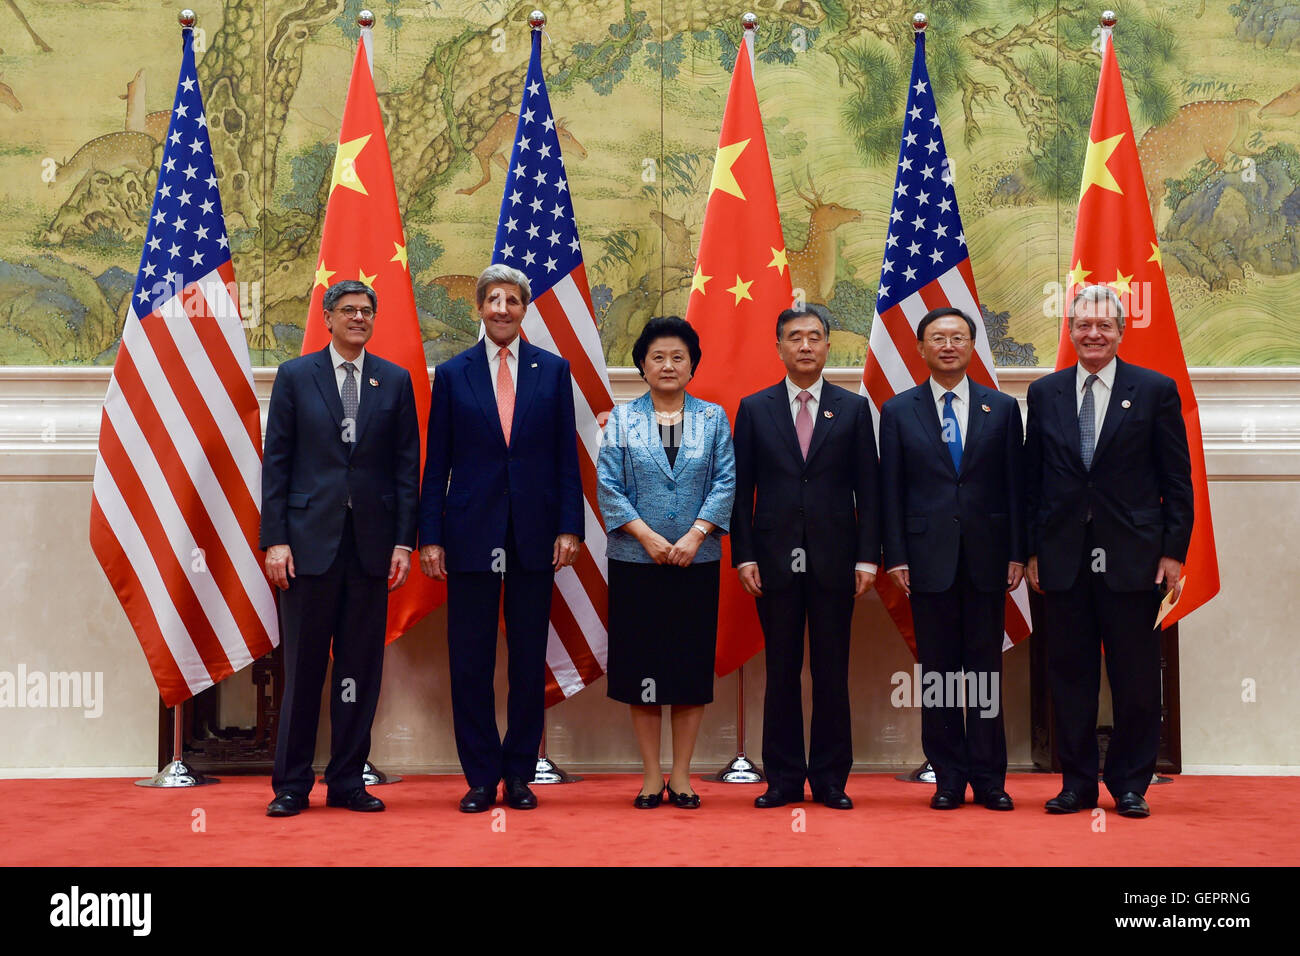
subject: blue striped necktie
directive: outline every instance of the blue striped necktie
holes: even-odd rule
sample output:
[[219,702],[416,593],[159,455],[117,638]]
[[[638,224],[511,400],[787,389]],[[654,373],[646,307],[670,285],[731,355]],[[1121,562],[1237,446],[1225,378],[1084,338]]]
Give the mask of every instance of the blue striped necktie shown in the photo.
[[1088,375],[1085,381],[1083,389],[1083,395],[1078,414],[1078,424],[1080,436],[1081,457],[1086,470],[1090,470],[1094,453],[1096,440],[1094,396],[1092,390],[1093,383],[1098,379],[1098,375],[1094,373]]

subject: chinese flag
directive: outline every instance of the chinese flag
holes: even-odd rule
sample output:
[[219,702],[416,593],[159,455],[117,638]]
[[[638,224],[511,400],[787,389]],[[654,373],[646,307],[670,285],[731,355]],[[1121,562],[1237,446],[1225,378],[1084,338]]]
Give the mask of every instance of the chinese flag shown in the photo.
[[[702,359],[690,389],[697,397],[723,405],[733,426],[740,398],[780,381],[786,372],[775,351],[775,324],[777,315],[792,304],[792,290],[767,147],[754,82],[752,32],[746,31],[733,73],[713,171],[686,317],[701,339]],[[744,592],[735,573],[730,571],[730,540],[724,535],[716,671],[720,677],[739,667],[764,646],[753,598]]]
[[[405,368],[410,372],[419,423],[422,475],[430,397],[430,384],[410,279],[405,241],[388,148],[367,52],[369,30],[365,30],[355,58],[341,127],[303,343],[303,354],[323,349],[331,338],[322,318],[322,299],[327,286],[345,279],[358,279],[375,290],[379,306],[373,335],[366,349]],[[390,643],[445,600],[445,585],[421,574],[415,554],[407,582],[389,595],[386,638]]]
[[[1190,450],[1195,512],[1193,531],[1184,571],[1188,578],[1178,603],[1164,622],[1167,627],[1216,595],[1220,586],[1199,415],[1169,295],[1121,77],[1109,31],[1105,29],[1103,60],[1084,166],[1070,274],[1067,280],[1066,305],[1084,284],[1106,284],[1120,294],[1127,318],[1119,354],[1125,361],[1164,373],[1177,382]],[[1058,369],[1074,364],[1077,358],[1063,323],[1056,365]]]

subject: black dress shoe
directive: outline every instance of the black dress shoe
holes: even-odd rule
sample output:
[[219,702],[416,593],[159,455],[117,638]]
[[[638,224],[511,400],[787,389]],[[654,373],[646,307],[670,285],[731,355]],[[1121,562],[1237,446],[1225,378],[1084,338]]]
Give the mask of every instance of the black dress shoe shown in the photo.
[[854,807],[852,801],[842,789],[832,788],[818,794],[814,792],[813,797],[815,801],[821,803],[830,808],[840,810],[850,810]]
[[1096,807],[1096,798],[1085,799],[1078,792],[1070,790],[1062,790],[1057,796],[1045,802],[1045,808],[1048,813],[1057,814],[1065,814],[1074,813],[1084,809],[1092,809]]
[[496,801],[498,787],[494,784],[490,786],[479,786],[471,787],[460,801],[459,810],[466,813],[473,813],[486,812]]
[[754,806],[758,808],[774,808],[784,806],[791,803],[800,803],[804,801],[804,796],[802,790],[798,794],[788,793],[770,784],[766,791],[754,800]]
[[1135,792],[1127,792],[1116,798],[1116,808],[1118,813],[1123,816],[1135,818],[1144,818],[1150,816],[1150,809],[1143,796]]
[[958,794],[955,790],[946,789],[937,791],[930,801],[930,808],[937,810],[953,810],[958,808],[964,803],[964,794]]
[[283,791],[276,794],[275,798],[267,805],[266,815],[272,817],[286,817],[295,815],[308,808],[309,802],[307,797],[291,791]]
[[1014,810],[1014,803],[1008,794],[1003,790],[998,790],[994,791],[989,791],[976,799],[976,802],[982,803],[986,808],[991,810],[1006,811]]
[[665,784],[666,793],[668,801],[678,808],[687,809],[698,809],[701,803],[699,795],[695,793],[687,794],[673,791],[670,785]]
[[519,810],[535,809],[538,805],[536,796],[521,778],[506,778],[505,783],[505,801],[509,807]]
[[339,794],[327,794],[326,806],[331,807],[339,807],[359,812],[379,812],[384,811],[385,805],[380,799],[369,794],[364,787],[359,787],[353,790]]
[[667,788],[665,783],[659,791],[653,794],[649,794],[639,793],[635,799],[633,805],[638,809],[651,809],[659,807],[663,800],[663,796]]

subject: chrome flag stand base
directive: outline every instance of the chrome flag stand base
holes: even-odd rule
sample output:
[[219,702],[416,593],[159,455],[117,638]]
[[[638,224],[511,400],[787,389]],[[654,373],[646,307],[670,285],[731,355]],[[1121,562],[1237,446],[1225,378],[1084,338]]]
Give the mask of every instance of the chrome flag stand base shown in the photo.
[[701,779],[707,781],[737,784],[761,784],[765,779],[763,772],[747,758],[745,753],[744,690],[743,665],[737,668],[737,753],[728,764],[714,774],[706,774]]
[[402,777],[398,775],[389,775],[376,768],[367,760],[364,764],[362,773],[363,785],[367,786],[373,786],[398,783],[402,781]]
[[914,770],[896,775],[895,779],[903,782],[916,783],[921,783],[934,785],[936,781],[933,769],[928,761],[926,761]]
[[148,788],[174,788],[193,787],[219,783],[219,778],[208,777],[184,763],[180,705],[171,708],[173,732],[173,759],[151,778],[134,781],[136,786]]
[[579,775],[567,773],[550,759],[547,754],[546,735],[547,731],[544,723],[542,740],[540,744],[532,783],[541,785],[566,784],[581,782],[583,778]]
[[174,759],[152,777],[134,781],[136,786],[151,788],[166,788],[193,787],[219,783],[219,778],[208,777],[190,767],[181,759]]
[[765,779],[761,770],[749,761],[742,750],[731,761],[715,774],[705,775],[703,780],[727,783],[748,784],[762,783]]

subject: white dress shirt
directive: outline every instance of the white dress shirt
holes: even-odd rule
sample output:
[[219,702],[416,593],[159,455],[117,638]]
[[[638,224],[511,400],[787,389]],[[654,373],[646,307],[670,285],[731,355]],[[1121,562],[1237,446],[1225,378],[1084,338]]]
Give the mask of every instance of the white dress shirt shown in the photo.
[[[815,427],[820,401],[820,397],[824,383],[824,378],[820,378],[806,389],[813,398],[806,404]],[[797,423],[798,414],[801,406],[797,396],[804,390],[793,383],[788,376],[785,380],[792,420]]]
[[[825,381],[823,377],[819,377],[816,382],[804,389],[796,386],[787,375],[785,380],[792,421],[797,423],[797,419],[801,406],[797,396],[803,391],[808,391],[813,398],[806,404],[815,428],[822,389]],[[856,562],[855,570],[873,574],[877,573],[877,564],[868,562]],[[742,562],[737,566],[737,570],[757,562]]]
[[[342,399],[342,390],[345,378],[348,373],[342,366],[348,360],[342,357],[335,348],[332,340],[329,345],[330,356],[335,372],[337,386]],[[361,398],[364,392],[361,386],[363,365],[365,357],[364,347],[357,358],[351,361],[356,368],[355,376],[357,381],[358,409],[360,408]],[[412,548],[397,543],[395,547],[407,552],[413,552]],[[359,519],[354,511],[353,518],[354,526]],[[348,505],[351,509],[351,502],[349,497]]]
[[[501,347],[485,335],[483,339],[489,364],[490,380],[495,397],[497,390]],[[520,349],[520,336],[516,336],[506,347],[508,351],[507,368],[517,395],[519,353]]]
[[[336,383],[341,399],[345,375],[349,374],[341,367],[347,360],[337,351],[332,340],[330,341],[329,348],[332,365],[335,371]],[[351,361],[356,368],[355,376],[357,384],[358,404],[358,409],[363,392],[361,388],[363,365],[366,353],[363,347],[357,358]]]
[[[1118,361],[1113,357],[1110,362],[1097,372],[1098,378],[1093,384],[1092,391],[1094,402],[1094,438],[1100,436],[1104,419],[1114,384]],[[1076,367],[1076,414],[1081,407],[1085,382],[1090,373],[1079,363]]]
[[928,379],[936,405],[936,409],[941,426],[944,422],[944,395],[949,391],[953,392],[952,408],[957,420],[959,431],[959,444],[964,450],[969,418],[969,381],[967,377],[963,376],[959,383],[951,389],[946,389],[932,378]]

